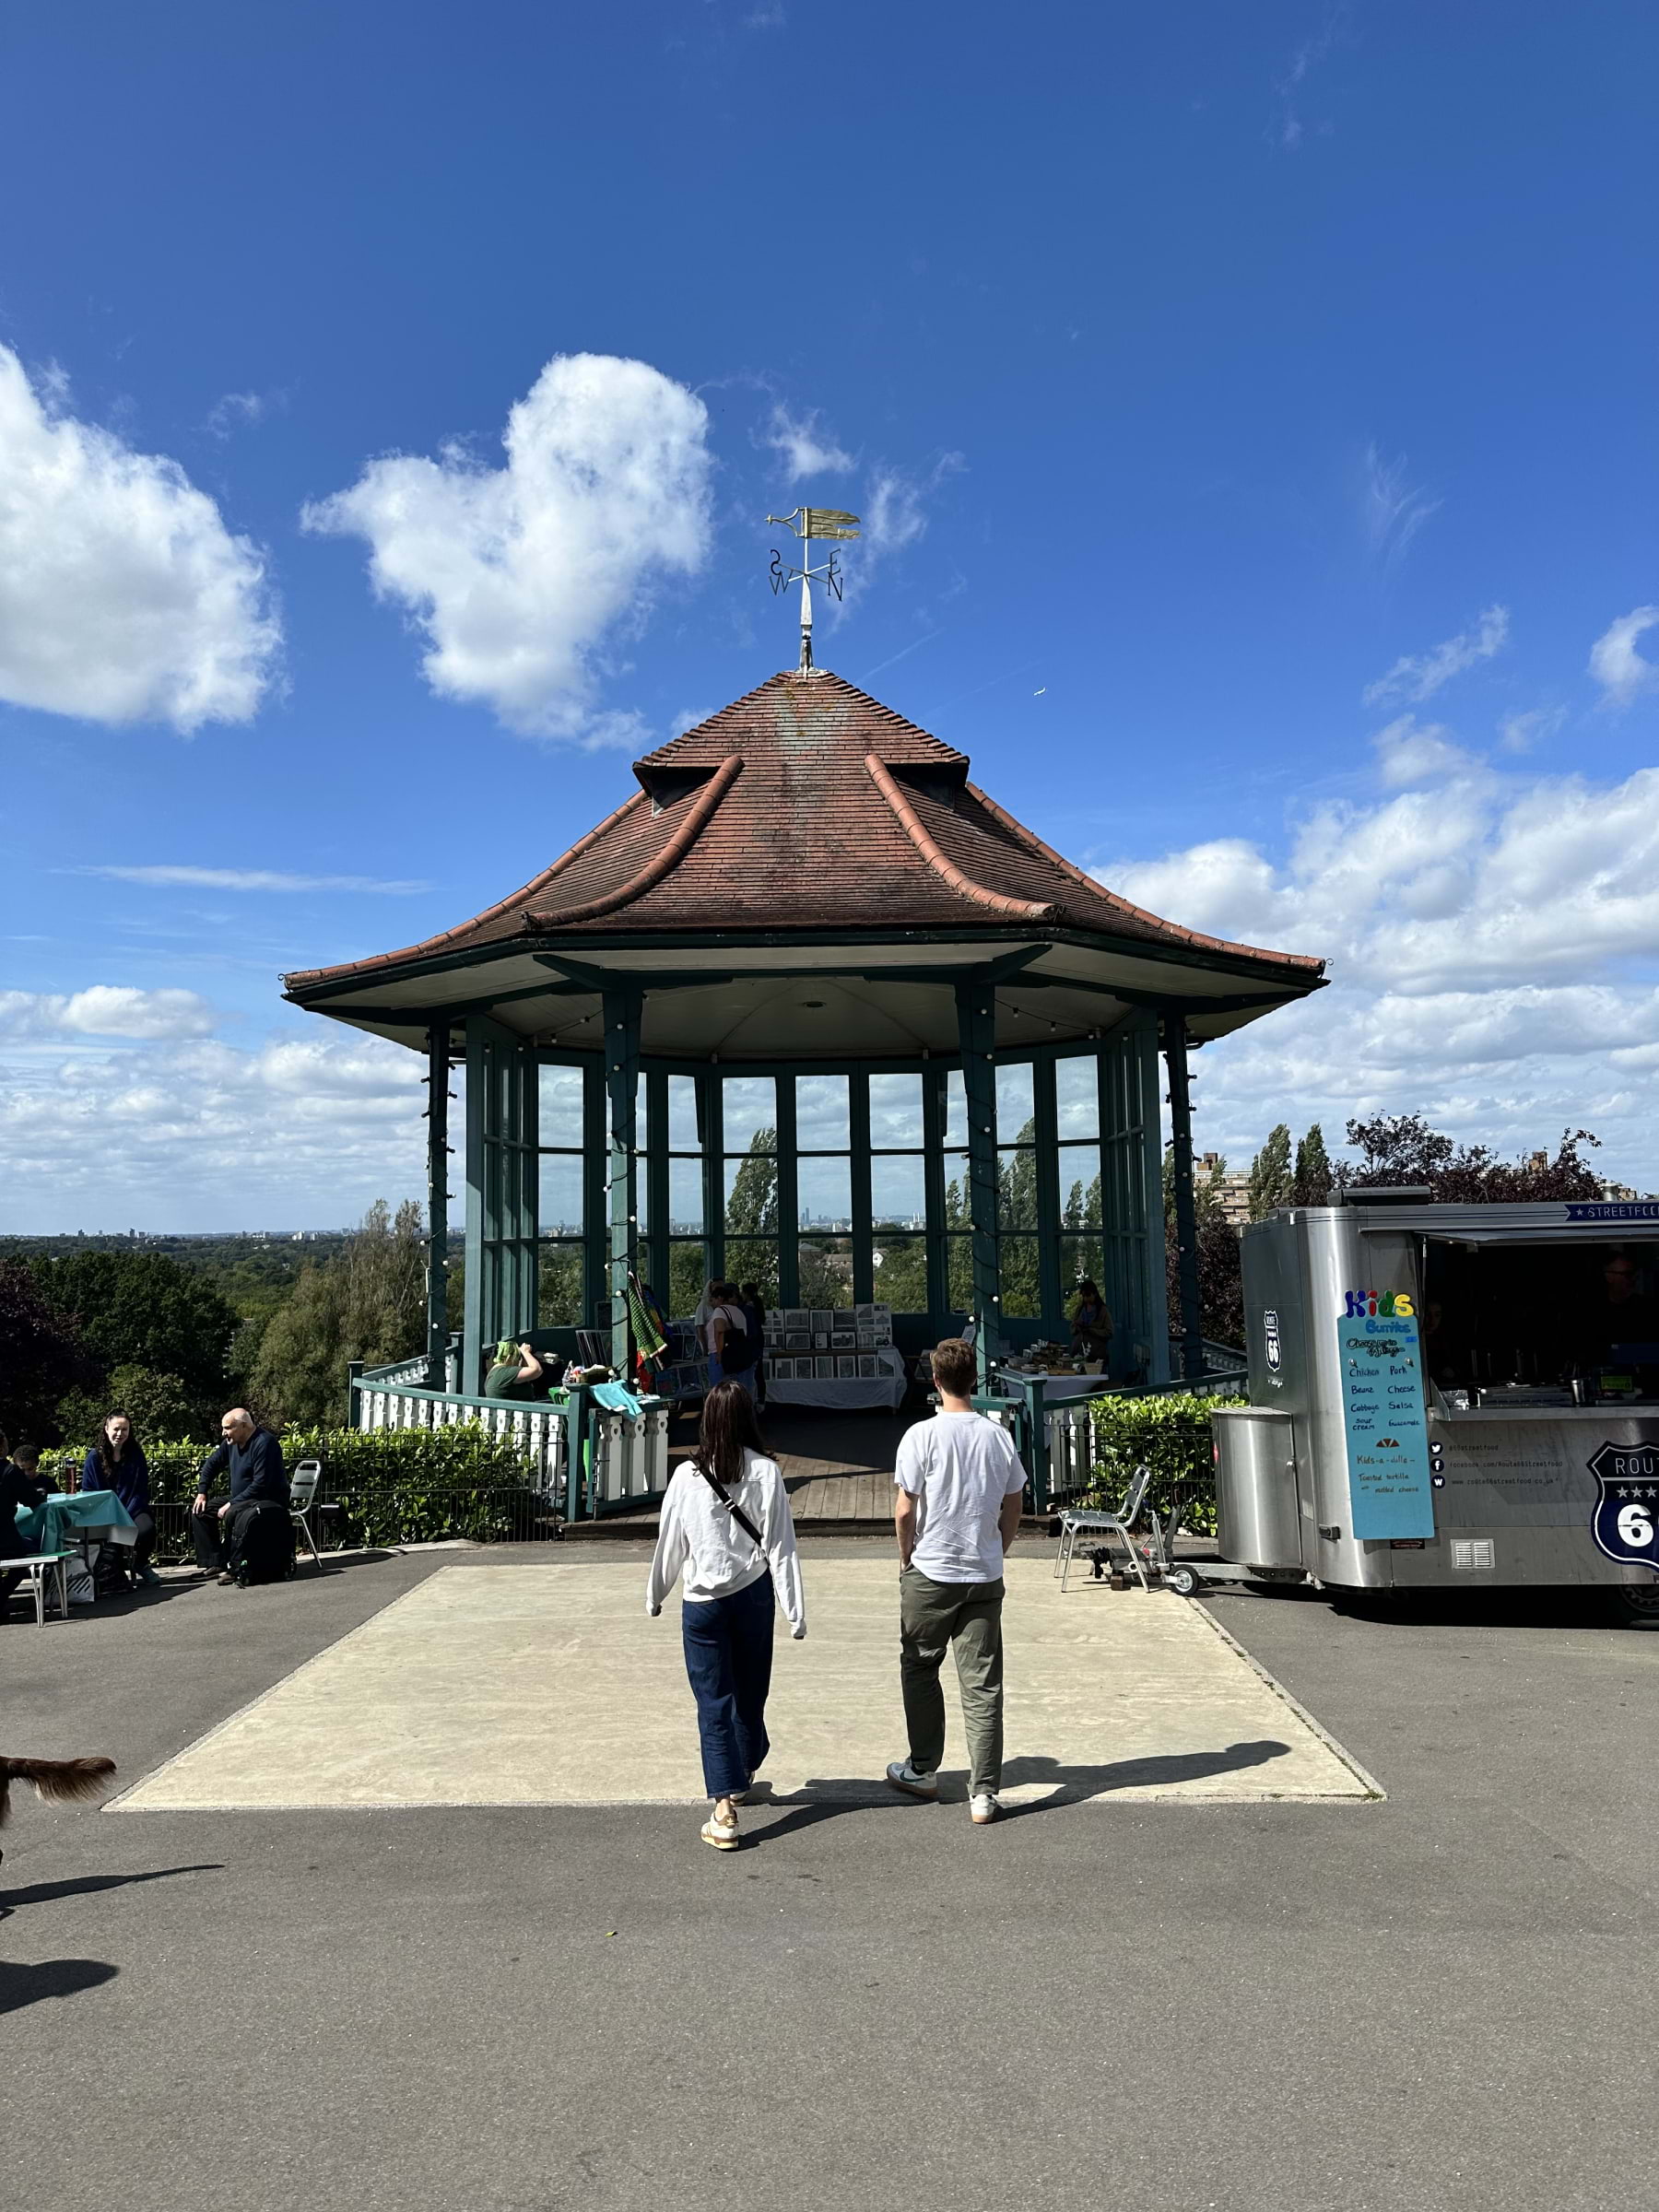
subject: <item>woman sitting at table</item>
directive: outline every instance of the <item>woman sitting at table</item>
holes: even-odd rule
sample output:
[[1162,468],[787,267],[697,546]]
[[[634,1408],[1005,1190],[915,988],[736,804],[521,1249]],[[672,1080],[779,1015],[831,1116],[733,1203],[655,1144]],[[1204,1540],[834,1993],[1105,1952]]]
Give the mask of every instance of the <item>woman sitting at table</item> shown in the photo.
[[[17,1526],[17,1514],[38,1507],[51,1492],[51,1484],[39,1476],[39,1449],[22,1442],[11,1449],[5,1435],[0,1432],[0,1558],[25,1559],[38,1552],[38,1543],[26,1542]],[[20,1567],[0,1572],[0,1623],[6,1619],[9,1599],[28,1571]]]
[[1077,1284],[1077,1301],[1073,1311],[1071,1327],[1073,1347],[1087,1359],[1100,1359],[1104,1372],[1110,1359],[1111,1343],[1114,1333],[1114,1323],[1099,1289],[1092,1279],[1085,1277]]
[[82,1491],[112,1490],[132,1517],[136,1534],[130,1565],[139,1583],[155,1585],[160,1579],[148,1562],[155,1545],[156,1526],[151,1510],[147,1462],[125,1411],[113,1411],[106,1415],[96,1443],[86,1453],[78,1486]]

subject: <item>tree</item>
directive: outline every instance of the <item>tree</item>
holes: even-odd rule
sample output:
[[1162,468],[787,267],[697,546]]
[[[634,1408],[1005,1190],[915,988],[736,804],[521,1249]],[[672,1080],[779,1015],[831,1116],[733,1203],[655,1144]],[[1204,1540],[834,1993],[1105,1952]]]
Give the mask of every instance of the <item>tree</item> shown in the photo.
[[394,1217],[385,1200],[377,1201],[335,1260],[303,1269],[291,1300],[266,1325],[250,1387],[259,1408],[295,1423],[325,1423],[341,1419],[346,1410],[347,1361],[359,1359],[372,1366],[417,1354],[425,1345],[426,1248],[422,1210],[417,1201],[404,1201]]
[[1324,1206],[1329,1204],[1333,1188],[1333,1170],[1326,1151],[1321,1125],[1317,1124],[1312,1125],[1297,1147],[1290,1202],[1299,1206]]
[[27,1437],[43,1444],[60,1441],[53,1408],[72,1387],[91,1387],[98,1380],[98,1367],[81,1345],[76,1316],[60,1312],[42,1290],[37,1272],[19,1261],[0,1261],[0,1428],[13,1442]]
[[1414,1113],[1350,1120],[1347,1125],[1347,1143],[1360,1154],[1358,1163],[1340,1163],[1336,1180],[1347,1189],[1423,1185],[1435,1201],[1464,1203],[1515,1203],[1593,1199],[1600,1195],[1600,1182],[1580,1150],[1584,1146],[1595,1147],[1599,1141],[1587,1131],[1563,1132],[1557,1152],[1508,1162],[1485,1145],[1463,1146],[1430,1126],[1422,1115]]
[[1292,1189],[1291,1140],[1288,1124],[1281,1124],[1275,1126],[1251,1165],[1248,1191],[1249,1216],[1252,1221],[1264,1220],[1275,1208],[1290,1203]]
[[778,1172],[775,1128],[756,1129],[736,1174],[725,1206],[725,1228],[728,1238],[776,1237],[778,1233]]
[[[1226,1166],[1223,1160],[1210,1176],[1194,1176],[1194,1210],[1201,1329],[1206,1339],[1236,1347],[1243,1343],[1243,1326],[1239,1236],[1224,1217],[1218,1185]],[[1166,1293],[1171,1336],[1178,1342],[1182,1334],[1179,1248],[1174,1203],[1173,1147],[1166,1147],[1163,1175],[1166,1245]]]
[[222,1395],[229,1382],[229,1350],[241,1322],[234,1307],[200,1274],[158,1253],[89,1251],[32,1264],[45,1299],[61,1312],[77,1316],[82,1347],[106,1375],[125,1365],[178,1377],[188,1394],[207,1401]]
[[116,1368],[100,1392],[72,1391],[57,1407],[56,1423],[65,1442],[86,1448],[93,1443],[106,1414],[118,1410],[127,1413],[141,1441],[206,1441],[215,1437],[216,1425],[211,1415],[185,1389],[180,1378],[130,1364]]

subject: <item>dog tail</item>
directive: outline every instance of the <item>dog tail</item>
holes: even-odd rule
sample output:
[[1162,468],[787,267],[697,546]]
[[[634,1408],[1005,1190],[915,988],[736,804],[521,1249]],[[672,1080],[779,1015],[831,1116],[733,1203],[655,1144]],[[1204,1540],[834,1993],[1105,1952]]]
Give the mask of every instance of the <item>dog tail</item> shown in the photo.
[[107,1778],[115,1772],[114,1762],[104,1756],[61,1760],[18,1758],[0,1759],[0,1819],[4,1819],[7,1787],[12,1781],[31,1783],[41,1799],[52,1802],[68,1802],[98,1796]]

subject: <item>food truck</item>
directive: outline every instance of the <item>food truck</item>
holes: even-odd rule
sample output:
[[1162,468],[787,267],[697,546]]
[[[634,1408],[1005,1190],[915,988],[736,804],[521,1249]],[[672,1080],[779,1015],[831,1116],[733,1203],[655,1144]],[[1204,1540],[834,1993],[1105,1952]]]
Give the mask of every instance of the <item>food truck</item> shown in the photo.
[[1214,1415],[1220,1558],[1263,1574],[1347,1590],[1606,1585],[1636,1613],[1659,1615],[1659,1200],[1476,1205],[1430,1202],[1423,1191],[1358,1191],[1349,1204],[1283,1209],[1243,1231],[1241,1258],[1250,1405]]

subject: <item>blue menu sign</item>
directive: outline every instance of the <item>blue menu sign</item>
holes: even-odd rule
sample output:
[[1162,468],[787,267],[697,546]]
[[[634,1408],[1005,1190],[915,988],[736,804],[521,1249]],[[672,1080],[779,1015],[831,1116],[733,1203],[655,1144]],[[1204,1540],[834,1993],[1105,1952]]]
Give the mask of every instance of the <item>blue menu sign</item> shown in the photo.
[[1360,1540],[1431,1537],[1435,1535],[1418,1328],[1415,1314],[1395,1312],[1393,1299],[1350,1293],[1338,1329],[1353,1535]]

